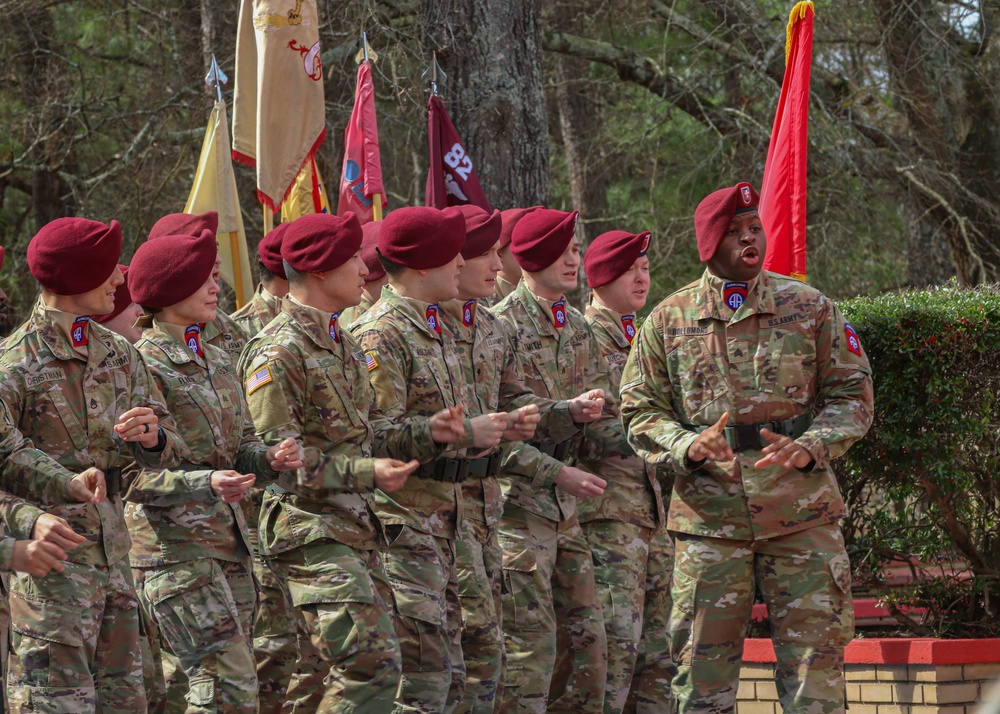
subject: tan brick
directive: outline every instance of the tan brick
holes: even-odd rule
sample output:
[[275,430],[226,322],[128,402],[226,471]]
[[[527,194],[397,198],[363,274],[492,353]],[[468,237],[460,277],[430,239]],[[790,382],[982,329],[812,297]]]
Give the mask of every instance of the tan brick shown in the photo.
[[977,682],[968,682],[955,684],[940,684],[936,686],[925,686],[924,691],[925,702],[931,704],[949,704],[972,703],[977,701],[979,694],[979,686]]
[[962,665],[909,665],[910,674],[909,681],[924,682],[951,682],[963,680]]
[[912,683],[897,683],[893,685],[894,691],[894,701],[898,703],[909,704],[921,704],[924,700],[924,685]]
[[893,685],[888,684],[864,683],[861,686],[861,700],[865,703],[891,703],[894,701],[893,696]]
[[846,665],[846,677],[847,681],[876,681],[876,668],[871,665]]
[[852,703],[850,707],[850,714],[878,714],[878,707],[873,704],[854,704]]
[[846,684],[847,699],[853,709],[853,704],[861,702],[861,684],[855,683]]
[[965,708],[960,706],[941,706],[924,705],[911,707],[910,714],[965,714],[966,712]]
[[755,700],[756,696],[754,682],[750,681],[740,681],[737,692],[737,700]]
[[890,681],[894,682],[905,681],[909,681],[909,673],[906,665],[878,665],[876,668],[876,676],[879,681]]
[[878,714],[910,714],[911,707],[907,705],[891,704],[879,704],[877,708],[878,710]]
[[758,679],[773,680],[774,676],[774,665],[754,663],[743,664],[740,672],[741,679]]
[[979,663],[975,664],[965,664],[963,672],[965,681],[980,680],[993,680],[1000,679],[1000,663]]
[[737,702],[736,709],[737,714],[777,714],[776,709],[776,702],[771,702],[744,701],[742,702]]

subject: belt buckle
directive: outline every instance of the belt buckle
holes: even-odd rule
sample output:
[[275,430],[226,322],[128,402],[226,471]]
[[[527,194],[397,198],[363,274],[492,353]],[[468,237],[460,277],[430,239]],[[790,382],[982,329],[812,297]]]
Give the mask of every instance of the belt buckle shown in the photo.
[[761,439],[757,425],[736,424],[734,427],[737,444],[734,448],[739,451],[750,449],[761,449]]

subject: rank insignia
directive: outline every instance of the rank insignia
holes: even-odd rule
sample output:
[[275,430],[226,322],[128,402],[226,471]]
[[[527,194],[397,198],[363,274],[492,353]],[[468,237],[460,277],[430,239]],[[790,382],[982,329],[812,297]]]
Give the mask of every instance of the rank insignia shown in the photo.
[[845,322],[845,334],[847,346],[849,351],[859,356],[862,354],[861,349],[860,340],[854,328],[850,324]]
[[336,342],[339,343],[339,336],[337,328],[337,320],[340,313],[333,313],[330,318],[328,328],[330,337]]
[[467,327],[472,326],[474,319],[476,300],[470,300],[463,304],[462,321],[463,325]]
[[553,320],[556,327],[561,329],[565,326],[566,322],[565,300],[561,300],[554,303],[552,307]]
[[184,338],[186,344],[191,352],[199,356],[203,356],[202,347],[200,341],[201,326],[197,323],[186,328]]
[[441,328],[438,315],[438,304],[429,304],[426,310],[425,317],[428,325],[431,330],[439,334],[441,333]]
[[622,326],[623,331],[630,344],[634,340],[636,333],[636,329],[634,321],[634,315],[626,315],[621,318]]
[[90,316],[81,316],[76,318],[70,331],[72,343],[74,347],[79,347],[87,345],[89,341],[87,333],[87,326],[90,320]]
[[272,376],[268,367],[264,366],[253,373],[246,381],[246,386],[247,396],[251,395],[259,388],[273,381]]
[[748,283],[744,282],[726,282],[723,287],[723,297],[725,304],[734,311],[738,310],[745,300],[748,294]]

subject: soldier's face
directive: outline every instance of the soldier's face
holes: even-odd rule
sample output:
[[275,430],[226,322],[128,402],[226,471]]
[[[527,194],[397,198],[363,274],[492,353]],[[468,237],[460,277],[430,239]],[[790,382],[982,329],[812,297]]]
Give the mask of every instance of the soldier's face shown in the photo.
[[141,329],[134,327],[136,320],[143,315],[143,311],[141,307],[135,303],[131,303],[124,311],[107,322],[103,323],[105,327],[115,332],[123,337],[131,343],[135,344],[141,336]]
[[578,240],[574,235],[564,251],[554,263],[538,273],[533,274],[536,285],[543,288],[551,295],[561,295],[567,291],[576,288],[581,260]]
[[326,277],[323,283],[326,292],[326,296],[337,312],[349,307],[357,305],[360,301],[365,287],[364,277],[368,275],[368,270],[361,257],[359,250],[348,260],[336,269],[326,272]]
[[121,271],[116,265],[113,272],[102,285],[92,290],[74,297],[76,312],[82,315],[104,315],[114,311],[114,299],[116,288],[124,282],[124,277]]
[[164,320],[173,324],[188,325],[215,320],[218,302],[219,286],[214,277],[214,270],[199,289],[183,300],[165,309],[162,314]]
[[522,273],[521,269],[511,251],[509,245],[499,250],[499,256],[502,264],[502,268],[500,274],[511,283],[516,284],[520,279]]
[[460,254],[446,264],[436,268],[421,271],[424,290],[423,294],[427,297],[429,302],[443,302],[457,298],[459,294],[459,273],[466,263]]
[[595,289],[602,303],[623,315],[636,313],[643,308],[647,300],[650,284],[649,259],[645,256],[640,256],[627,271],[610,283]]
[[755,211],[735,215],[726,234],[713,256],[707,263],[712,273],[723,279],[746,282],[757,277],[761,271],[766,249],[766,239],[759,216]]
[[497,275],[503,266],[499,256],[499,240],[485,254],[465,260],[465,264],[459,273],[459,297],[462,301],[492,296],[493,295]]

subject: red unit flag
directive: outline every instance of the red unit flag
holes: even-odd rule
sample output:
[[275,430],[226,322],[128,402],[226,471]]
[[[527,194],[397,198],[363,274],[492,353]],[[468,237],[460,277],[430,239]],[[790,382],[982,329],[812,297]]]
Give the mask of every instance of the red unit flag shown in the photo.
[[470,204],[479,206],[488,212],[493,212],[483,190],[471,158],[466,151],[463,143],[438,96],[431,93],[428,105],[428,129],[429,167],[425,192],[425,206],[440,208]]
[[375,220],[373,196],[377,195],[383,209],[387,207],[382,179],[375,101],[370,62],[366,60],[359,65],[354,108],[345,132],[345,153],[339,191],[338,216],[352,210],[363,224]]

